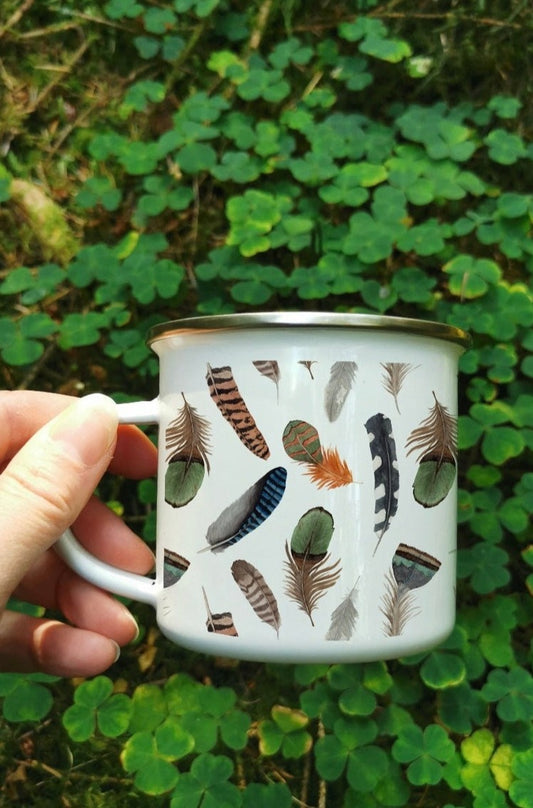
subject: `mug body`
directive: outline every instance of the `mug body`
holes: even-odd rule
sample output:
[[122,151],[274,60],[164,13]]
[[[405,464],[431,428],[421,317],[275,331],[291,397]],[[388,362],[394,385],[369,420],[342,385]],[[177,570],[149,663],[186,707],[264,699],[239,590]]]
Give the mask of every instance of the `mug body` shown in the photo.
[[440,643],[451,631],[455,619],[457,362],[467,340],[463,332],[435,323],[365,315],[297,314],[232,315],[178,321],[155,328],[149,341],[160,360],[160,414],[157,548],[158,622],[165,635],[180,645],[202,652],[237,658],[278,662],[367,661],[410,655]]

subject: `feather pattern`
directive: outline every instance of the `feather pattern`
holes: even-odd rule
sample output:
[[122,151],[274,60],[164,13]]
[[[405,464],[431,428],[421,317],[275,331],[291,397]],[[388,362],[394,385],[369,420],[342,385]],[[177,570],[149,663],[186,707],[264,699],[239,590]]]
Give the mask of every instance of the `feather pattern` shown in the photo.
[[168,453],[167,462],[176,455],[186,455],[192,459],[201,460],[209,473],[210,469],[208,456],[210,452],[209,446],[211,425],[209,421],[198,413],[196,408],[188,404],[184,394],[182,393],[184,405],[174,420],[170,422],[165,431],[165,448]]
[[382,605],[380,608],[385,618],[384,627],[384,632],[386,636],[398,636],[402,634],[407,624],[419,611],[414,603],[410,590],[399,585],[390,571],[386,575],[385,581],[386,585],[385,592],[382,597]]
[[331,620],[329,628],[324,638],[329,641],[347,641],[351,639],[356,627],[358,616],[358,611],[354,603],[357,593],[358,580],[354,585],[351,590],[331,614]]
[[199,552],[207,550],[219,552],[234,544],[261,525],[271,514],[279,504],[285,491],[287,472],[284,467],[276,467],[262,477],[221,513],[217,519],[209,526],[206,536],[209,545]]
[[246,598],[252,609],[262,621],[273,627],[279,638],[279,630],[281,622],[277,600],[259,570],[250,563],[244,560],[235,560],[231,567],[232,576]]
[[395,442],[393,437],[391,420],[380,413],[378,413],[367,420],[365,427],[368,434],[374,472],[375,518],[374,530],[378,540],[374,552],[375,553],[385,533],[389,529],[391,520],[396,514],[398,508],[399,474]]
[[279,383],[281,378],[281,374],[278,362],[275,360],[257,360],[252,363],[259,373],[272,381],[276,385],[277,400],[279,404]]
[[164,568],[163,581],[164,589],[172,585],[180,580],[188,569],[191,563],[186,558],[175,552],[165,548],[164,553]]
[[352,472],[345,461],[341,459],[336,448],[323,449],[318,432],[314,426],[304,420],[293,420],[288,423],[284,431],[282,440],[285,451],[291,459],[306,466],[305,472],[318,487],[331,489],[346,485],[353,482]]
[[406,443],[407,453],[419,452],[417,459],[419,466],[413,485],[413,493],[416,501],[425,507],[434,507],[446,497],[454,484],[457,465],[457,419],[449,413],[448,409],[440,403],[433,392],[435,403],[426,419],[410,435]]
[[357,364],[352,361],[337,361],[331,366],[329,379],[325,391],[324,403],[326,412],[328,419],[332,422],[336,421],[340,414],[354,382],[357,369]]
[[384,370],[382,381],[383,386],[387,392],[391,394],[394,400],[397,411],[400,413],[398,398],[400,392],[406,377],[416,367],[409,363],[397,362],[380,363]]
[[232,373],[231,367],[227,366],[213,368],[208,364],[208,371],[206,377],[210,394],[222,415],[232,427],[243,444],[254,454],[263,459],[267,459],[270,455],[270,451],[266,441],[244,401]]
[[337,581],[340,574],[340,559],[329,565],[330,555],[327,551],[334,531],[333,517],[328,511],[320,507],[315,507],[306,512],[300,519],[292,535],[290,545],[287,541],[285,546],[286,554],[286,587],[285,592],[309,618],[314,627],[312,615],[322,597]]
[[382,599],[382,605],[381,610],[385,617],[384,631],[387,636],[398,636],[402,634],[407,624],[418,612],[412,591],[428,584],[440,568],[441,562],[424,551],[402,543],[397,548],[392,560],[392,566],[386,577],[386,589]]
[[312,370],[312,365],[317,363],[317,360],[298,360],[298,364],[300,364],[306,368],[312,380],[314,380],[314,376]]
[[400,543],[397,548],[392,560],[392,570],[394,577],[398,584],[410,590],[416,589],[426,585],[433,577],[440,568],[441,562],[437,559],[424,551],[406,544]]
[[238,636],[238,633],[233,622],[233,618],[231,612],[213,613],[212,614],[205,590],[202,586],[202,590],[207,613],[206,627],[208,632],[234,637]]
[[176,418],[170,422],[165,432],[167,459],[168,466],[165,475],[165,501],[173,507],[181,507],[191,501],[198,492],[202,484],[205,473],[210,471],[209,458],[210,422],[197,413],[197,409],[189,404],[182,392],[184,403]]

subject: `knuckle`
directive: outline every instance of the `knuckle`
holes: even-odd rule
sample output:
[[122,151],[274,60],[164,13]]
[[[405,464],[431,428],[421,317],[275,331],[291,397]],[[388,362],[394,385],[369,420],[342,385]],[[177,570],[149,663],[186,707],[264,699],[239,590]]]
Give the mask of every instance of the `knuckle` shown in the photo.
[[74,485],[63,477],[59,478],[53,463],[49,460],[44,464],[30,462],[21,467],[15,463],[7,467],[2,476],[2,487],[12,502],[18,502],[19,506],[23,506],[29,520],[36,520],[61,529],[72,521],[72,503],[74,492]]

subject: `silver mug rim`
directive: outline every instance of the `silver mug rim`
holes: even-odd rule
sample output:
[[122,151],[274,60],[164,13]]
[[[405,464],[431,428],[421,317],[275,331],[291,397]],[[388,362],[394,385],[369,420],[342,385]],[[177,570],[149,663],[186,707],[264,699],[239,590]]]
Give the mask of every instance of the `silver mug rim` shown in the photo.
[[147,334],[147,343],[150,347],[157,341],[186,333],[282,327],[315,328],[350,328],[364,330],[384,330],[390,332],[399,332],[438,339],[457,344],[466,349],[471,346],[471,336],[460,328],[443,323],[428,320],[385,315],[378,315],[362,313],[285,311],[277,312],[267,312],[237,313],[190,317],[163,322],[152,327]]

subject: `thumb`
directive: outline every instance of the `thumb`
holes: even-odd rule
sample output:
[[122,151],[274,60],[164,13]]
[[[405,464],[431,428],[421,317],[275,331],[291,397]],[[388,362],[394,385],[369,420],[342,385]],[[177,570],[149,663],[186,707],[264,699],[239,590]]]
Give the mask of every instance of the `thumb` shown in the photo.
[[118,420],[115,403],[104,395],[94,394],[78,400],[37,432],[12,459],[0,477],[0,543],[2,558],[0,570],[0,606],[6,602],[15,587],[41,553],[48,549],[74,520],[87,502],[110,462],[114,450]]

